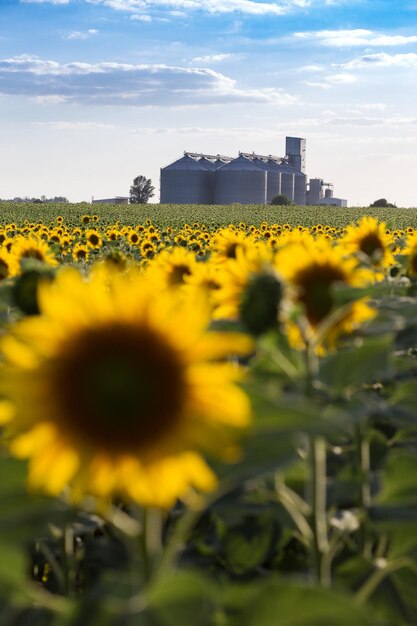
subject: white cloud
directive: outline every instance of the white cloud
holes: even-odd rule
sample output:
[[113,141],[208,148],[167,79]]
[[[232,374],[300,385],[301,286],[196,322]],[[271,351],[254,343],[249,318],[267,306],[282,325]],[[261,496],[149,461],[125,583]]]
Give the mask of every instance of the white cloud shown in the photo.
[[218,54],[209,55],[203,56],[199,56],[195,57],[190,61],[198,63],[214,63],[221,62],[225,60],[238,57],[238,55],[230,53],[220,53]]
[[283,15],[297,8],[307,8],[310,4],[310,0],[266,0],[262,1],[256,0],[86,0],[88,3],[105,6],[118,10],[134,12],[149,9],[162,8],[182,11],[187,10],[201,10],[212,14],[241,13],[251,15]]
[[298,32],[294,33],[293,37],[299,40],[308,41],[317,41],[318,44],[330,47],[364,47],[399,46],[417,42],[417,35],[406,36],[400,35],[388,35],[365,29],[342,30],[329,30]]
[[244,89],[239,87],[234,79],[210,69],[190,68],[162,65],[139,65],[105,62],[93,64],[80,62],[62,64],[58,62],[25,55],[7,59],[0,59],[0,93],[4,95],[13,95],[40,98],[44,101],[59,99],[80,104],[145,106],[159,106],[163,107],[207,104],[242,103],[272,104],[284,106],[295,103],[297,99],[280,89],[269,88],[257,89]]
[[20,0],[21,3],[26,4],[24,3],[31,4],[47,4],[47,3],[55,5],[64,5],[69,4],[71,0]]
[[384,103],[366,103],[368,104],[357,105],[356,108],[362,110],[377,110],[382,111],[386,109],[386,104]]
[[389,127],[396,128],[417,127],[417,117],[396,115],[398,116],[386,117],[366,117],[362,116],[340,117],[336,116],[329,119],[326,123],[339,126],[355,126],[378,127]]
[[130,19],[135,21],[139,21],[143,22],[148,23],[152,21],[152,17],[150,15],[144,14],[133,14]]
[[86,31],[73,31],[68,34],[63,38],[70,40],[85,40],[98,33],[98,30],[94,29],[89,29]]
[[312,64],[310,65],[303,66],[299,69],[300,73],[301,71],[308,72],[321,72],[325,70],[324,66]]
[[315,88],[325,89],[329,89],[333,86],[343,85],[347,85],[355,83],[357,79],[354,75],[346,72],[344,73],[340,73],[330,74],[324,77],[320,80],[305,80],[301,82],[306,85]]
[[314,81],[303,81],[303,84],[310,87],[317,88],[321,89],[326,90],[330,89],[330,85],[324,82]]
[[115,127],[111,125],[93,122],[69,121],[55,121],[51,122],[36,122],[32,124],[35,126],[50,128],[54,130],[61,130],[65,131],[82,130],[111,130]]
[[348,62],[343,64],[339,64],[338,67],[345,69],[372,69],[376,67],[382,67],[389,68],[394,67],[417,68],[417,54],[415,53],[396,54],[392,55],[382,52],[379,53],[363,55]]
[[34,100],[39,104],[46,105],[56,105],[64,103],[68,101],[68,98],[64,96],[56,95],[44,95],[42,96],[33,96]]
[[251,15],[270,15],[280,16],[298,10],[304,10],[316,7],[321,8],[337,4],[342,4],[347,0],[20,0],[21,3],[36,3],[65,4],[81,2],[103,6],[116,10],[130,12],[134,14],[149,13],[153,10],[166,10],[169,15],[183,17],[190,11],[202,11],[212,14],[224,14],[231,13]]
[[335,73],[337,74],[328,75],[325,79],[327,83],[336,85],[351,84],[353,83],[357,80],[355,76],[351,74],[345,73]]

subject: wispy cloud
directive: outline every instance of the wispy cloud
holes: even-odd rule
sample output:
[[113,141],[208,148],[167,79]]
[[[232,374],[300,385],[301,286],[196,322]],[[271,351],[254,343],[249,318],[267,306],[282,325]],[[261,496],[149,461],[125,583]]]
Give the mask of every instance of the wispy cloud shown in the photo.
[[220,54],[215,54],[203,56],[199,56],[192,58],[191,62],[197,63],[201,63],[206,64],[222,62],[226,60],[236,59],[240,57],[240,55],[232,53],[218,53]]
[[342,30],[327,30],[298,32],[294,33],[293,38],[303,41],[316,41],[319,45],[342,48],[345,47],[373,47],[390,46],[395,47],[417,42],[417,35],[403,36],[405,35],[389,35],[365,29],[356,29]]
[[310,5],[309,0],[208,0],[85,0],[90,3],[105,6],[118,10],[135,12],[147,9],[160,8],[189,11],[194,10],[204,11],[212,14],[233,13],[239,13],[251,15],[283,15],[296,8],[304,8]]
[[326,76],[320,77],[320,80],[305,80],[301,82],[306,85],[314,88],[325,89],[329,89],[334,86],[338,86],[349,85],[355,83],[357,79],[355,75],[347,72],[339,72],[341,73],[327,74]]
[[379,53],[363,55],[343,64],[339,64],[338,67],[349,70],[360,69],[371,69],[378,67],[391,68],[389,67],[417,68],[417,54],[413,53],[397,54],[391,55],[387,53],[381,52]]
[[124,11],[135,13],[148,12],[154,9],[168,10],[173,14],[177,12],[202,11],[214,14],[239,13],[249,15],[273,15],[280,16],[296,10],[305,10],[311,7],[320,6],[329,6],[343,2],[343,0],[19,0],[23,3],[31,3],[68,4],[72,2],[83,2],[108,7],[115,10]]
[[99,30],[95,29],[89,29],[86,31],[72,31],[68,34],[64,36],[65,39],[72,40],[84,40],[89,38],[97,34]]
[[362,116],[336,116],[328,119],[327,123],[331,125],[342,126],[384,127],[386,128],[390,127],[394,128],[411,127],[415,128],[417,125],[417,117],[411,116],[400,116],[400,115],[389,117],[367,117],[360,115]]
[[35,126],[49,128],[53,130],[66,131],[83,130],[111,130],[115,127],[112,125],[105,124],[93,122],[71,121],[52,121],[50,122],[34,122],[33,125]]
[[329,84],[339,85],[350,84],[354,83],[357,79],[353,74],[345,73],[337,73],[326,76],[325,81]]
[[163,107],[208,104],[243,103],[271,104],[284,106],[295,103],[297,99],[280,89],[269,88],[257,89],[244,89],[239,87],[235,80],[211,69],[190,68],[162,65],[139,65],[104,62],[95,64],[80,62],[62,64],[58,62],[25,55],[7,59],[0,59],[0,92],[4,95],[27,96],[45,99],[56,98],[69,102],[100,105],[157,106]]
[[47,4],[60,5],[64,5],[69,4],[71,0],[21,0],[19,1],[23,4]]
[[148,23],[152,21],[152,16],[151,16],[147,14],[135,14],[131,15],[131,17],[132,20],[137,21]]

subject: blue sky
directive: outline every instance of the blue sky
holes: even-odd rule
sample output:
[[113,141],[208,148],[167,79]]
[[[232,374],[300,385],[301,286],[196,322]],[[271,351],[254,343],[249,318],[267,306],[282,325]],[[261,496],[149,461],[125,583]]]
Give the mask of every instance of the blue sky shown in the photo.
[[334,183],[336,196],[348,199],[350,205],[365,205],[382,196],[401,206],[417,206],[417,1],[350,0],[0,0],[0,197],[66,195],[72,202],[127,194],[133,178],[141,173],[151,178],[159,189],[159,169],[182,155],[183,150],[234,155],[240,150],[283,156],[286,135],[307,137],[307,174]]

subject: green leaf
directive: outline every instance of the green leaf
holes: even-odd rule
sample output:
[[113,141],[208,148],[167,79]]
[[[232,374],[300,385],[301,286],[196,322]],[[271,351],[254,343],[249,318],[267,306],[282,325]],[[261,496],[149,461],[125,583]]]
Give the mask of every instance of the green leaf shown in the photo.
[[242,521],[239,525],[233,527],[228,530],[223,540],[223,552],[227,567],[234,573],[240,575],[247,573],[259,566],[266,560],[275,542],[277,535],[277,526],[270,517],[268,515],[260,517],[248,517]]
[[383,487],[378,499],[378,503],[391,504],[407,504],[417,506],[417,458],[415,453],[404,450],[395,450],[389,455],[383,476]]
[[351,597],[342,595],[339,592],[311,587],[306,585],[288,583],[283,581],[269,579],[263,584],[258,586],[258,593],[254,594],[252,590],[248,595],[250,602],[243,604],[241,612],[229,623],[234,626],[336,626],[370,626],[376,624],[365,610],[355,605]]
[[359,340],[357,344],[333,353],[322,359],[320,366],[319,379],[333,391],[342,392],[352,391],[366,383],[374,382],[381,377],[389,377],[392,373],[392,335],[386,335],[381,337],[375,337]]
[[177,571],[156,581],[147,594],[147,602],[150,613],[156,617],[158,626],[186,626],[196,624],[200,626],[208,626],[213,623],[212,618],[217,606],[217,593],[215,585],[207,578],[197,571]]

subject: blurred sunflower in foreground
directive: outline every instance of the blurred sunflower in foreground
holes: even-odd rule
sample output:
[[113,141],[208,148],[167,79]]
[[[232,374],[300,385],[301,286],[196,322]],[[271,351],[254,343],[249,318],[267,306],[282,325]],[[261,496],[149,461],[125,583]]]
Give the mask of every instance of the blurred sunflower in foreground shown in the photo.
[[[296,347],[304,347],[307,342],[316,340],[317,336],[323,329],[324,324],[329,324],[320,343],[333,348],[337,339],[340,335],[352,332],[367,320],[374,316],[374,312],[368,305],[365,298],[361,298],[343,307],[337,302],[334,291],[335,287],[364,287],[373,281],[373,271],[360,267],[355,257],[347,258],[343,249],[339,246],[332,246],[327,240],[323,239],[312,243],[289,244],[277,253],[274,264],[293,289],[293,299],[295,304],[301,307],[302,315],[300,324],[289,318],[286,325],[290,341]],[[333,322],[330,316],[334,316]]]
[[[381,269],[386,268],[394,263],[394,257],[392,253],[392,249],[394,241],[393,235],[387,231],[385,223],[369,216],[364,216],[358,223],[358,225],[350,225],[346,227],[346,231],[344,235],[340,240],[340,245],[345,248],[347,252],[357,254],[361,261],[371,265],[376,269]],[[375,274],[376,279],[384,276]]]
[[59,271],[53,283],[41,283],[39,290],[40,315],[25,319],[15,324],[1,341],[4,362],[1,375],[1,392],[15,407],[5,426],[4,437],[13,455],[29,459],[29,485],[56,495],[68,488],[75,502],[89,494],[105,501],[113,496],[132,499],[145,506],[168,507],[192,489],[212,490],[217,480],[201,454],[206,452],[227,458],[233,450],[236,435],[249,424],[250,408],[248,398],[236,383],[242,374],[228,356],[250,353],[253,343],[245,335],[234,333],[206,332],[210,312],[181,304],[169,294],[156,298],[150,282],[136,272],[94,272],[87,281],[72,267]]
[[407,235],[404,249],[401,251],[403,255],[407,257],[407,273],[412,276],[417,276],[417,233],[414,232]]

